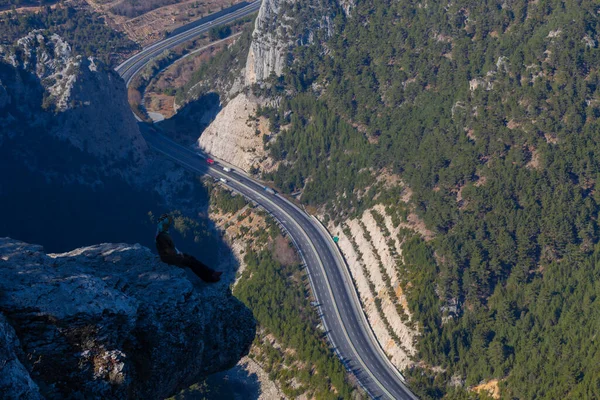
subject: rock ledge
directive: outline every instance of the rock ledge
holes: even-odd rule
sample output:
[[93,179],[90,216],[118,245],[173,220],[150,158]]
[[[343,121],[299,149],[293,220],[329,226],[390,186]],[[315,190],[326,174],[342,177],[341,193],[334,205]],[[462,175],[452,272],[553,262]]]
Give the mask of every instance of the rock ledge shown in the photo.
[[120,399],[131,398],[162,399],[212,373],[231,368],[246,354],[255,335],[255,321],[249,309],[233,297],[225,284],[207,285],[182,269],[164,264],[146,248],[140,245],[104,244],[81,248],[64,254],[45,254],[41,246],[32,245],[4,237],[0,243],[0,390],[5,398],[105,398]]

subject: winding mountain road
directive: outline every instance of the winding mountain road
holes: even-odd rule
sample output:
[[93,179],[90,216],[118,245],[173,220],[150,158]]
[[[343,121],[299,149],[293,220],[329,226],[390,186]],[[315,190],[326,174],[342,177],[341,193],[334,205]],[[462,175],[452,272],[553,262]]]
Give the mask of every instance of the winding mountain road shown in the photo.
[[239,5],[230,7],[218,13],[219,17],[208,16],[178,29],[179,33],[168,37],[145,48],[120,64],[115,69],[124,80],[128,87],[134,76],[140,72],[150,61],[160,55],[164,52],[182,44],[186,42],[197,38],[214,27],[228,24],[238,19],[258,11],[262,2],[256,1],[240,8]]
[[[269,212],[289,234],[301,255],[309,274],[311,284],[330,343],[344,364],[356,377],[371,397],[385,399],[416,399],[403,382],[403,378],[384,354],[367,322],[359,302],[358,296],[346,265],[336,245],[329,234],[321,224],[282,196],[267,192],[262,184],[234,167],[223,162],[216,162],[212,165],[206,164],[206,155],[180,145],[162,135],[154,128],[141,122],[140,128],[149,146],[191,171],[218,179],[225,180],[224,184],[243,195]],[[151,59],[164,51],[193,38],[214,26],[227,23],[257,10],[260,5],[258,1],[207,23],[198,25],[146,48],[117,67],[117,71],[129,85],[132,79]],[[230,172],[225,172],[224,167],[232,168]]]

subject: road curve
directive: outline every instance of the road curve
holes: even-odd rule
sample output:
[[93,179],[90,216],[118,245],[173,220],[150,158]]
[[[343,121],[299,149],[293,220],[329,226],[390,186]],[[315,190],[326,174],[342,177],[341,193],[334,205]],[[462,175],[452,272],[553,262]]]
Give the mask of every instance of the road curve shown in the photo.
[[[403,378],[384,354],[366,320],[348,270],[336,246],[323,226],[315,219],[281,196],[267,193],[259,182],[238,171],[225,172],[219,163],[209,166],[199,153],[175,143],[147,125],[140,123],[140,127],[147,142],[152,148],[193,172],[226,179],[226,185],[267,210],[289,234],[305,262],[313,290],[330,343],[348,370],[352,372],[372,398],[383,399],[417,399],[403,383]],[[249,5],[213,19],[205,24],[196,24],[188,30],[151,45],[118,66],[116,70],[129,85],[133,77],[151,60],[166,50],[192,39],[213,27],[229,23],[236,19],[259,10],[260,0]]]
[[306,264],[312,285],[331,344],[346,367],[357,377],[361,384],[373,398],[398,399],[417,399],[403,383],[400,375],[384,355],[366,321],[357,299],[357,294],[341,257],[331,238],[315,219],[311,217],[281,196],[267,193],[262,185],[245,174],[235,170],[226,173],[218,161],[210,167],[199,153],[178,144],[163,136],[152,128],[142,127],[143,133],[148,144],[154,149],[193,172],[208,175],[216,179],[223,178],[227,180],[226,185],[253,201],[272,214],[291,236]]
[[134,76],[138,73],[152,60],[164,52],[190,40],[192,40],[216,26],[225,25],[245,16],[258,11],[262,2],[256,1],[242,8],[231,7],[233,11],[215,18],[206,17],[207,22],[202,24],[193,24],[189,29],[155,43],[145,48],[119,65],[115,69],[125,81],[128,87]]

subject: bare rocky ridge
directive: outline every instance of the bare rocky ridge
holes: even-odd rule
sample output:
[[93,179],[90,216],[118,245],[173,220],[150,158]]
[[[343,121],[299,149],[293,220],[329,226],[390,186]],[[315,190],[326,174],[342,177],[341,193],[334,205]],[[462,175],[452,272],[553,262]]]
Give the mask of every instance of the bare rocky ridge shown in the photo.
[[40,246],[5,238],[0,240],[0,376],[0,385],[4,398],[40,398],[37,389],[45,398],[164,398],[210,374],[232,367],[247,353],[255,335],[255,322],[250,311],[231,295],[225,284],[209,285],[182,269],[164,264],[146,248],[139,245],[104,244],[77,249],[64,254],[45,254]]
[[[333,25],[332,21],[337,11],[337,6],[335,2],[330,3],[314,1],[303,3],[301,7],[306,7],[311,9],[313,13],[313,18],[299,18],[293,9],[294,0],[263,0],[255,24],[252,41],[247,60],[245,72],[246,86],[265,80],[272,73],[279,77],[282,73],[283,69],[293,60],[292,51],[294,47],[314,43],[318,34],[322,33],[322,37],[330,37],[333,33]],[[350,10],[352,1],[348,2],[344,0],[343,4],[344,10]]]
[[16,121],[19,125],[42,126],[54,137],[68,141],[78,149],[109,160],[127,159],[139,164],[143,162],[147,148],[127,103],[126,89],[123,82],[114,71],[109,70],[97,60],[73,54],[70,45],[56,34],[49,35],[39,31],[33,31],[10,46],[0,46],[0,64],[5,63],[0,72],[0,126],[8,128]]

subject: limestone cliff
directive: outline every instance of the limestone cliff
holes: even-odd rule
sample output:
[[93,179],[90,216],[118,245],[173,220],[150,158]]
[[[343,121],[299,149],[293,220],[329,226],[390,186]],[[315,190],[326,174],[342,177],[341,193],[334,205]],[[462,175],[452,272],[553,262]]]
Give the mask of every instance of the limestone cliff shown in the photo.
[[249,85],[265,79],[272,71],[277,75],[281,75],[286,61],[287,53],[291,43],[285,38],[287,34],[283,25],[277,23],[277,19],[280,15],[282,0],[264,0],[261,5],[255,24],[252,43],[249,52],[246,65],[246,84]]
[[4,398],[113,398],[163,398],[209,374],[229,368],[247,353],[255,334],[255,322],[249,310],[231,295],[225,284],[204,284],[185,270],[164,264],[146,248],[139,245],[103,244],[78,249],[62,254],[45,254],[41,247],[5,238],[0,241],[0,386]]
[[46,135],[67,141],[78,149],[104,159],[105,163],[126,160],[139,164],[143,161],[147,146],[141,135],[128,105],[125,85],[115,72],[107,68],[95,59],[73,54],[70,45],[55,34],[50,35],[34,30],[11,46],[0,46],[0,126],[7,132],[11,131],[13,135],[26,134],[37,128],[44,131]]
[[[89,244],[110,241],[139,241],[151,247],[154,227],[148,216],[148,211],[160,215],[163,211],[178,209],[188,216],[196,216],[206,200],[192,177],[160,155],[149,151],[128,105],[125,84],[120,77],[97,61],[73,53],[69,45],[58,36],[35,31],[12,44],[0,47],[0,169],[7,171],[0,180],[0,195],[4,209],[9,211],[0,221],[0,233],[34,243],[43,243],[49,250],[62,251]],[[212,235],[201,235],[210,240]]]
[[301,3],[294,0],[263,0],[255,24],[251,46],[248,55],[245,72],[246,84],[250,85],[265,79],[272,73],[278,76],[282,74],[285,67],[293,60],[292,51],[294,47],[319,42],[331,36],[333,32],[333,19],[340,10],[339,5],[334,2],[315,0]]
[[230,163],[245,171],[249,171],[254,167],[268,170],[274,166],[263,146],[263,137],[268,133],[267,122],[265,118],[254,119],[259,103],[257,99],[242,93],[237,96],[224,107],[211,124],[202,134],[198,141],[198,147],[218,158]]

